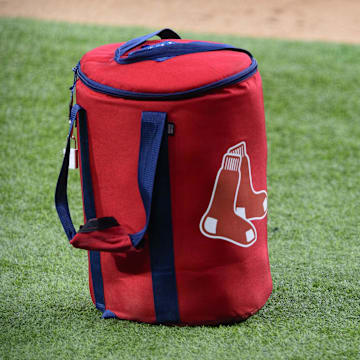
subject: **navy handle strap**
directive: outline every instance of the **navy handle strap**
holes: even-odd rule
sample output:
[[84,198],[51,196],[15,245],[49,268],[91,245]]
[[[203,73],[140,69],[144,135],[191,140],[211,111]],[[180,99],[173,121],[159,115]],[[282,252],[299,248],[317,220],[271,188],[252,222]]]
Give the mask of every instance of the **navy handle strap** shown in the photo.
[[134,247],[138,246],[147,230],[149,223],[153,192],[155,177],[160,150],[160,148],[164,134],[166,119],[167,114],[162,112],[146,112],[142,112],[141,127],[141,134],[138,169],[138,184],[144,207],[146,215],[146,223],[143,229],[136,233],[129,235]]
[[162,39],[180,39],[180,36],[171,29],[163,29],[131,40],[116,49],[114,59],[118,64],[128,64],[148,60],[162,61],[176,56],[194,53],[203,52],[223,50],[229,50],[242,52],[247,54],[251,58],[253,58],[252,54],[245,49],[237,48],[231,45],[218,43],[213,43],[196,41],[185,43],[180,43],[173,41],[166,41],[150,45],[146,45],[139,49],[131,52],[126,55],[126,53],[142,44],[149,39],[157,35]]
[[117,49],[115,55],[115,59],[120,57],[130,50],[140,45],[149,39],[155,36],[159,36],[162,39],[181,39],[181,38],[177,33],[170,29],[166,28],[161,30],[160,30],[128,41]]
[[252,59],[252,54],[246,50],[232,46],[233,45],[226,44],[203,42],[198,41],[186,43],[179,43],[172,41],[165,41],[141,48],[135,51],[128,53],[128,55],[124,57],[115,56],[115,61],[120,64],[128,64],[148,60],[162,61],[173,57],[187,54],[223,50],[228,50],[246,53]]
[[[155,178],[162,139],[164,135],[166,119],[166,113],[156,112],[143,112],[141,122],[141,133],[138,168],[138,184],[146,215],[146,223],[143,229],[134,234],[128,234],[134,247],[139,245],[149,225],[151,205]],[[71,217],[68,205],[67,186],[71,133],[79,111],[86,111],[77,104],[72,107],[70,119],[70,124],[65,153],[62,165],[58,179],[55,192],[55,206],[62,225],[69,241],[73,239],[76,233]],[[84,199],[90,198],[84,194]],[[89,220],[89,214],[86,214],[87,220]],[[92,213],[90,218],[95,217]]]
[[70,115],[70,123],[65,153],[62,165],[58,179],[55,192],[55,205],[58,215],[69,241],[76,235],[76,231],[73,224],[71,217],[70,212],[68,205],[67,190],[67,184],[69,163],[70,149],[70,143],[72,131],[78,112],[83,109],[77,104],[72,107]]

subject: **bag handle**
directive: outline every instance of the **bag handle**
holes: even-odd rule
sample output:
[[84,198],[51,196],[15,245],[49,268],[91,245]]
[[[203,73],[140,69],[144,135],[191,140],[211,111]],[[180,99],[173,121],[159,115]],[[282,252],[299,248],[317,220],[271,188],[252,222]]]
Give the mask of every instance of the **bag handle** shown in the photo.
[[[129,250],[128,243],[135,247],[139,245],[149,225],[150,215],[155,177],[162,139],[164,134],[167,113],[157,112],[143,112],[141,120],[141,133],[138,168],[138,184],[146,215],[146,223],[143,229],[134,234],[129,234],[117,223],[115,219],[104,218],[96,219],[95,209],[93,197],[89,195],[92,191],[92,185],[89,164],[86,164],[87,169],[83,168],[83,177],[86,169],[87,176],[88,186],[84,187],[84,200],[91,201],[93,204],[85,204],[85,208],[87,224],[87,230],[92,223],[94,231],[103,230],[114,227],[117,227],[115,236],[107,242],[106,236],[100,241],[86,239],[78,236],[74,239],[77,234],[72,221],[68,205],[67,188],[67,184],[71,136],[73,127],[77,117],[78,113],[82,112],[86,113],[84,109],[76,104],[71,110],[69,131],[67,139],[66,149],[55,192],[55,205],[58,215],[68,239],[75,247],[86,248],[87,250],[114,251]],[[92,232],[80,231],[78,235]],[[87,211],[87,207],[93,209],[91,212]],[[86,246],[81,245],[82,242],[86,242]]]
[[[116,49],[114,60],[120,64],[128,64],[148,60],[163,61],[173,57],[187,54],[212,51],[227,50],[237,51],[245,53],[252,58],[252,54],[245,49],[237,48],[231,45],[218,43],[203,42],[197,41],[185,43],[180,43],[173,41],[167,41],[161,42],[151,45],[145,46],[137,50],[131,52],[125,55],[128,51],[140,45],[155,35],[156,35],[160,32],[155,32],[136,39],[131,40]],[[168,28],[163,30],[169,30]]]
[[146,223],[143,229],[134,234],[130,234],[129,236],[134,247],[139,245],[149,225],[153,191],[159,156],[163,136],[168,136],[165,133],[166,126],[165,126],[167,114],[163,112],[152,112],[144,111],[142,113],[140,147],[138,165],[138,184],[145,211],[146,215]]
[[151,33],[131,40],[130,40],[118,48],[115,53],[115,59],[120,57],[130,50],[140,45],[149,39],[155,36],[159,36],[162,39],[181,39],[181,37],[174,31],[170,29],[166,28]]
[[68,205],[67,188],[68,170],[69,166],[70,148],[70,142],[74,124],[76,120],[79,111],[84,110],[77,104],[72,107],[70,114],[69,127],[65,152],[61,168],[57,182],[55,193],[55,205],[58,215],[69,241],[76,235],[76,231],[73,224],[71,217],[70,212]]

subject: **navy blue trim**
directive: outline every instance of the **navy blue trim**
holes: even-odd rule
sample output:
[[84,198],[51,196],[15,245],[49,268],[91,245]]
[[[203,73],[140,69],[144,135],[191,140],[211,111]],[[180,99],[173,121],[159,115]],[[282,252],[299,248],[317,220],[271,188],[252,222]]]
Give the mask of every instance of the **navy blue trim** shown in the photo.
[[246,50],[234,47],[234,46],[226,44],[195,41],[186,43],[179,43],[172,41],[167,41],[145,46],[135,51],[131,52],[125,57],[119,57],[117,52],[114,59],[118,64],[128,64],[148,60],[155,60],[174,57],[188,54],[206,52],[224,50],[236,51],[245,53],[252,58],[251,53]]
[[[174,260],[173,237],[171,207],[169,166],[168,159],[168,136],[165,130],[163,133],[155,180],[151,210],[151,216],[148,233],[149,237],[150,255],[156,320],[160,323],[177,323],[180,319],[178,305],[178,301]],[[153,116],[163,117],[163,113],[153,113]]]
[[162,39],[181,39],[181,38],[177,33],[170,29],[166,28],[131,40],[130,40],[118,48],[115,53],[115,58],[120,57],[130,50],[140,45],[151,38],[155,36],[159,36]]
[[70,92],[69,112],[69,113],[71,117],[71,113],[73,106],[73,102],[75,87],[76,87],[77,77],[78,77],[76,69],[77,69],[77,66],[72,69],[74,73],[73,83],[71,87],[69,88]]
[[[85,216],[87,221],[96,217],[96,213],[93,190],[90,168],[89,147],[88,139],[87,120],[86,112],[82,110],[79,114],[79,135],[81,162],[83,196]],[[103,282],[101,269],[100,252],[96,251],[89,251],[91,276],[94,294],[96,308],[103,312],[105,309],[105,304]]]
[[238,73],[206,85],[184,91],[171,93],[145,93],[135,92],[114,88],[97,82],[87,77],[81,70],[80,63],[77,64],[76,71],[80,80],[88,87],[93,90],[104,94],[128,99],[141,100],[179,100],[202,95],[207,92],[214,89],[231,85],[245,80],[256,73],[258,64],[255,58],[251,58],[252,62],[248,68]]
[[77,115],[82,108],[77,104],[71,108],[69,121],[70,125],[68,134],[66,148],[62,165],[59,175],[56,187],[55,194],[55,205],[58,215],[69,241],[76,235],[76,231],[73,224],[71,217],[70,212],[68,205],[67,189],[68,169],[69,165],[70,145],[71,136],[74,125],[76,121]]
[[152,196],[155,176],[161,141],[165,126],[166,117],[166,113],[156,112],[142,112],[141,125],[141,134],[138,171],[138,183],[140,192],[143,202],[146,215],[146,223],[143,229],[136,233],[129,235],[134,247],[138,246],[146,231],[149,223],[151,208]]
[[113,312],[109,310],[105,310],[102,316],[103,319],[116,318],[118,317],[113,313]]
[[81,164],[83,188],[83,195],[85,216],[87,221],[96,218],[96,214],[92,182],[90,165],[89,152],[88,134],[87,127],[87,117],[85,112],[81,112],[79,115],[80,155],[81,153]]

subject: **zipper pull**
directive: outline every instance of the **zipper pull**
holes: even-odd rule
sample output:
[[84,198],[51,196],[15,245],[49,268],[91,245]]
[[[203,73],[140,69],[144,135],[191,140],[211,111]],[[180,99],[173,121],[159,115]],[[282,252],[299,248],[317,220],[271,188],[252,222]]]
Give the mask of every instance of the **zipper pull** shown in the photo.
[[73,98],[76,85],[76,83],[78,79],[78,72],[79,64],[81,63],[79,63],[72,69],[74,73],[74,77],[72,86],[68,89],[71,91],[70,97],[69,108],[69,121],[70,123],[71,108],[72,110],[73,102]]

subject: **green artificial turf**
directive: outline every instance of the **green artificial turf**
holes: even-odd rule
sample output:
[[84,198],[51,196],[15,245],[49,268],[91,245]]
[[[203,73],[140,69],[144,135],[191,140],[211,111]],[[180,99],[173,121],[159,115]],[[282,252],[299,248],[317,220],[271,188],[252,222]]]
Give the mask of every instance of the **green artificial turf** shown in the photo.
[[[148,29],[106,27],[43,22],[17,19],[1,19],[0,24],[1,133],[0,152],[1,179],[0,306],[0,359],[172,359],[359,359],[360,286],[359,281],[360,142],[359,109],[360,90],[360,47],[350,45],[294,42],[205,35],[183,34],[187,37],[231,43],[251,50],[257,58],[263,79],[269,147],[268,179],[269,207],[269,252],[274,285],[273,294],[264,308],[245,322],[229,326],[207,327],[180,327],[154,326],[110,319],[102,320],[90,301],[87,280],[87,252],[70,248],[54,209],[53,196],[67,130],[67,108],[72,75],[71,69],[85,52],[105,43],[123,41],[146,33]],[[78,172],[70,172],[70,205],[77,227],[82,221]]]

